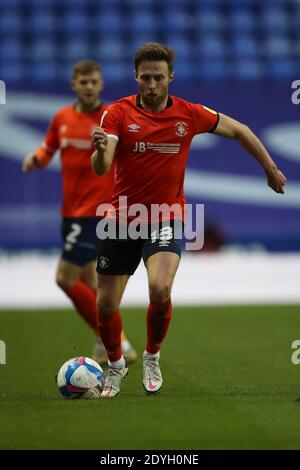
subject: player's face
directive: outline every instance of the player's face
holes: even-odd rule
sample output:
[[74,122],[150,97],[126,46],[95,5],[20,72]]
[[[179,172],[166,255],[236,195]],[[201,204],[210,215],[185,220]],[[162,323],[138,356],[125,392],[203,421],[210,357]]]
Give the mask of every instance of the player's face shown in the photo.
[[72,88],[75,92],[77,96],[78,100],[84,107],[88,108],[92,108],[96,104],[99,99],[99,95],[104,85],[102,77],[99,71],[95,71],[88,74],[78,74],[75,79],[72,80]]
[[144,61],[139,65],[135,75],[136,80],[138,84],[142,101],[149,106],[156,106],[162,103],[166,98],[168,94],[168,85],[173,79],[173,73],[169,74],[168,65],[165,61]]

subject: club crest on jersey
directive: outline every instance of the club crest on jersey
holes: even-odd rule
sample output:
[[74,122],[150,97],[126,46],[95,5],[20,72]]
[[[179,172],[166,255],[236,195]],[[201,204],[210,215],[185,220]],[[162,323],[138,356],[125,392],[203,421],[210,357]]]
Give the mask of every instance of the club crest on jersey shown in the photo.
[[133,124],[128,125],[129,131],[130,132],[139,132],[140,126],[136,124],[133,123]]
[[188,126],[186,122],[180,121],[175,124],[175,131],[178,136],[182,137],[186,135],[187,135]]
[[109,264],[109,259],[107,257],[103,256],[101,256],[98,260],[98,264],[101,269],[105,269],[108,268]]

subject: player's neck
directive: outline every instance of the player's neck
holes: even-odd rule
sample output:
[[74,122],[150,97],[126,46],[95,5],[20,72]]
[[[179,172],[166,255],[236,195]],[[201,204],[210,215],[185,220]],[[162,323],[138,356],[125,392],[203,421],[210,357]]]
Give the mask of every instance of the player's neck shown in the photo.
[[76,102],[75,107],[76,110],[82,112],[91,112],[95,111],[100,108],[101,102],[99,98],[96,102],[89,106],[81,102],[80,101]]
[[168,95],[166,95],[165,99],[160,103],[156,105],[151,106],[144,102],[141,96],[140,98],[140,102],[143,109],[148,112],[153,114],[157,114],[164,110],[167,106],[168,100]]

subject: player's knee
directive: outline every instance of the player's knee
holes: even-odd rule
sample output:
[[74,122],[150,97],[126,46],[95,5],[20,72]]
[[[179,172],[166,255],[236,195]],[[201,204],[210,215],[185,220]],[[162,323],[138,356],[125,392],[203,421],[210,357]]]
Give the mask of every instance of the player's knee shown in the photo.
[[170,299],[171,293],[171,287],[167,284],[158,283],[154,283],[149,285],[149,293],[150,301],[160,302],[162,303],[166,302]]
[[65,291],[73,287],[75,283],[74,280],[66,276],[62,273],[58,272],[56,275],[56,284],[64,291]]
[[119,305],[118,302],[114,301],[114,299],[107,298],[107,297],[97,295],[97,308],[100,316],[101,315],[110,315],[114,313],[119,309]]

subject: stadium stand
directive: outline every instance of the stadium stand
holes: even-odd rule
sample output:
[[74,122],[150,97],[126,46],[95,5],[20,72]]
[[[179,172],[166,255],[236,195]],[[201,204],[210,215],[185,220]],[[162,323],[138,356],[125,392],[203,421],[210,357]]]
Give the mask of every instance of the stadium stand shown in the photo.
[[[126,78],[132,52],[143,40],[153,40],[168,43],[177,50],[177,77],[193,79],[199,78],[199,67],[194,62],[201,59],[201,77],[209,79],[228,76],[240,79],[275,78],[293,77],[299,70],[299,45],[300,3],[296,0],[204,0],[200,2],[196,0],[166,0],[162,2],[155,0],[103,0],[99,2],[92,0],[84,2],[77,0],[43,0],[1,0],[0,7],[0,73],[4,80],[12,79],[14,83],[21,82],[33,63],[42,62],[42,71],[34,71],[33,80],[39,81],[41,77],[63,79],[65,65],[84,55],[100,59],[109,80]],[[21,53],[32,44],[31,55]]]

